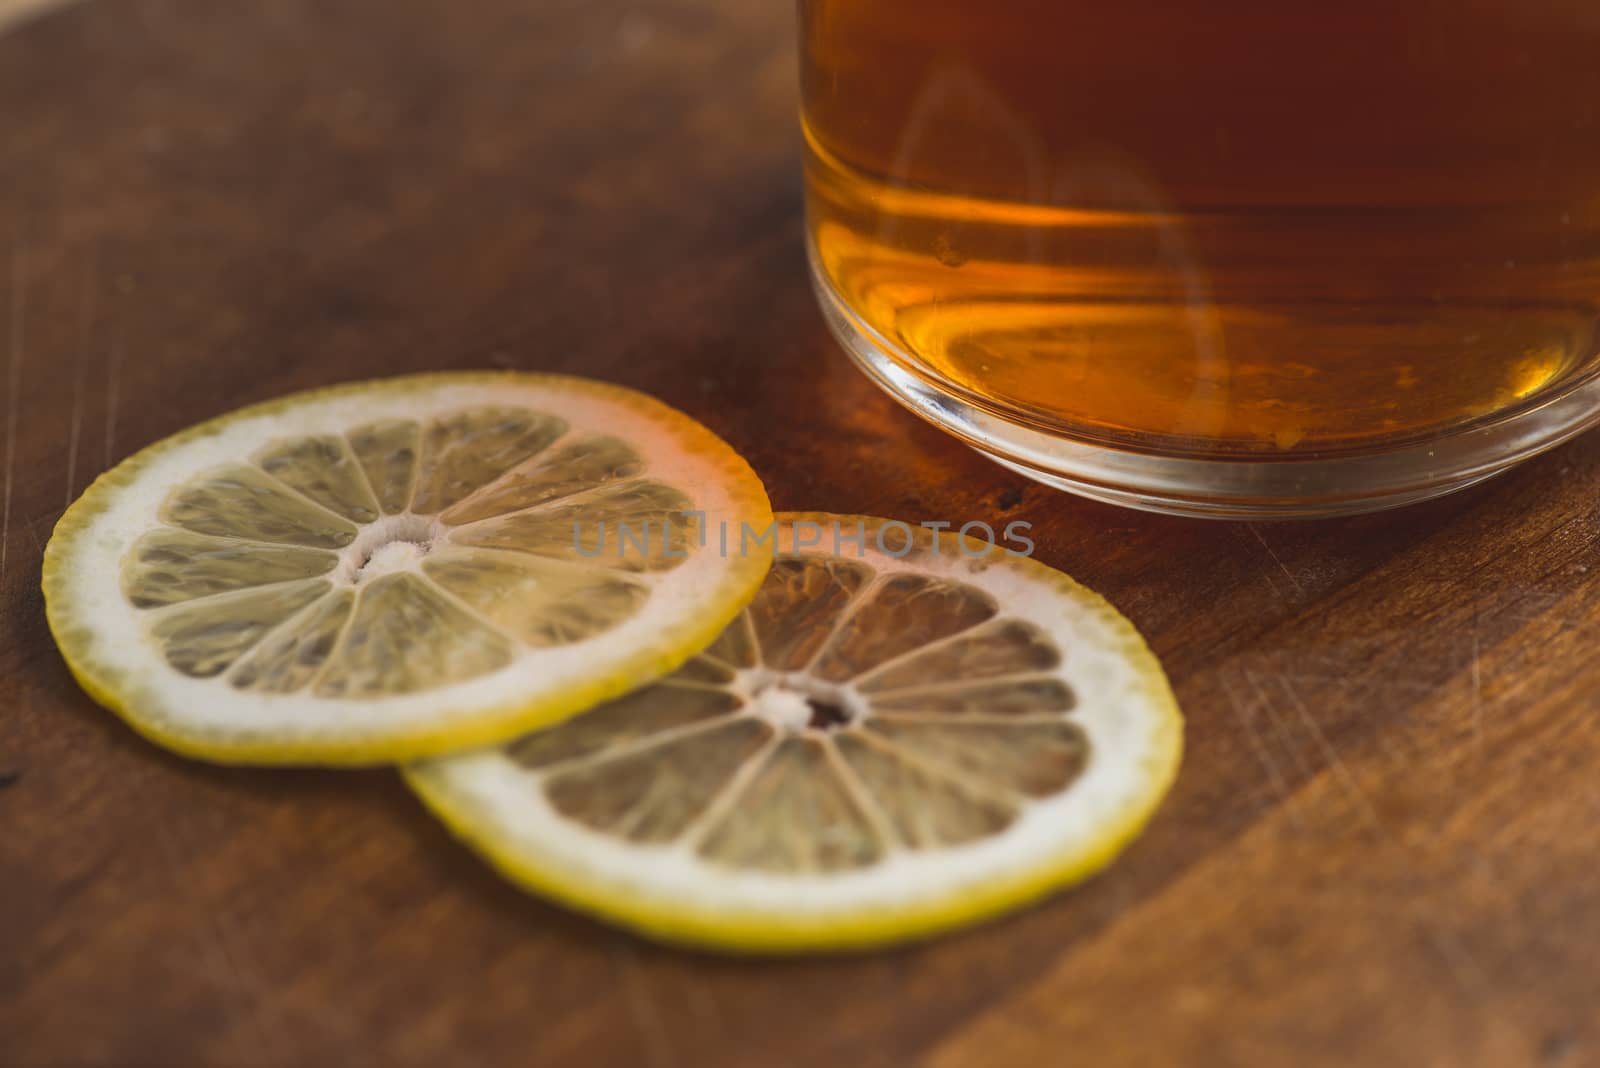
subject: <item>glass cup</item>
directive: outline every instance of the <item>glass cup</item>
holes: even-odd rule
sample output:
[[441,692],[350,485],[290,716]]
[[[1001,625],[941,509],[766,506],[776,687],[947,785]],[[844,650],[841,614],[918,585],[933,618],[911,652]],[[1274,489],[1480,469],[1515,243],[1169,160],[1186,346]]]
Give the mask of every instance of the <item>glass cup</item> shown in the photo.
[[1600,418],[1600,8],[1591,0],[1354,0],[1331,6],[1268,0],[1115,0],[799,0],[808,233],[813,279],[830,326],[863,369],[906,406],[1010,467],[1067,490],[1139,508],[1220,516],[1324,515],[1393,506],[1462,488],[1571,436]]

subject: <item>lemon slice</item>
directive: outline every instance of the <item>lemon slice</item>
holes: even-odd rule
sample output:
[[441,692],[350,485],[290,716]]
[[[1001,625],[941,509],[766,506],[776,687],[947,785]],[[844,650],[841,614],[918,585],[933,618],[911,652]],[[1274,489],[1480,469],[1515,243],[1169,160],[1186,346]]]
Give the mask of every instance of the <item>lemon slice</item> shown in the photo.
[[1109,861],[1148,819],[1176,773],[1182,721],[1162,671],[1134,628],[1105,601],[1059,572],[981,542],[873,519],[812,514],[779,516],[777,561],[748,609],[703,652],[669,677],[558,726],[498,747],[412,765],[406,778],[435,813],[516,882],[587,912],[662,939],[743,952],[843,948],[905,940],[995,914],[1086,876]]
[[223,762],[356,764],[394,761],[492,742],[546,724],[670,671],[717,635],[755,592],[770,559],[722,552],[705,532],[771,523],[770,507],[758,478],[726,444],[682,413],[630,390],[558,375],[463,373],[406,377],[303,393],[220,417],[148,448],[99,478],[62,518],[45,553],[44,587],[51,630],[84,689],[150,738],[186,754]]

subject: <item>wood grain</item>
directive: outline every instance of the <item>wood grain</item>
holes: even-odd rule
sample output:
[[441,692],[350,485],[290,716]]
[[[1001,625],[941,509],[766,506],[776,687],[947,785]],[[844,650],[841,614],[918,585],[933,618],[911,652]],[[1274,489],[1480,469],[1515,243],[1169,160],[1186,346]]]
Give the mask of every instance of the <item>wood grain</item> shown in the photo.
[[[9,1065],[345,1064],[894,1065],[1580,1065],[1600,1063],[1600,880],[1595,877],[1600,797],[1600,438],[1591,435],[1470,492],[1398,513],[1302,525],[1209,524],[1118,511],[1024,483],[903,413],[855,372],[827,337],[803,278],[791,12],[781,4],[706,0],[275,3],[127,0],[60,11],[0,38],[0,679],[0,1060]],[[395,372],[480,365],[567,370],[643,387],[700,417],[752,459],[780,508],[1033,523],[1039,556],[1104,592],[1148,633],[1189,715],[1189,752],[1178,786],[1146,836],[1103,878],[1021,916],[918,948],[855,959],[733,962],[656,948],[545,905],[503,885],[429,820],[391,774],[229,771],[182,762],[140,741],[76,690],[46,634],[37,584],[41,547],[65,504],[111,461],[202,418],[299,387]]]

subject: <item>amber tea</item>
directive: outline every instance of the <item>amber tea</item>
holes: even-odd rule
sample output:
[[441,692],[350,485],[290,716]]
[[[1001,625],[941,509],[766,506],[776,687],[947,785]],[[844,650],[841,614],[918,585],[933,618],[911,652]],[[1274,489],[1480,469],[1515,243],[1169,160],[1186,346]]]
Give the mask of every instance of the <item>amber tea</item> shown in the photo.
[[[1600,16],[1587,1],[1355,0],[1335,6],[1232,0],[1205,5],[1156,0],[801,0],[800,10],[809,233],[816,273],[854,352],[926,414],[935,393],[968,414],[952,428],[995,454],[1074,488],[1118,478],[1051,451],[1048,443],[1218,464],[1386,455],[1507,420],[1581,388],[1595,367],[1600,262]],[[1592,418],[1591,398],[1539,423],[1538,448]],[[1184,496],[1183,475],[1167,469],[1149,485],[1124,487],[1148,497]],[[1318,478],[1308,497],[1364,491]],[[1512,459],[1531,448],[1502,442],[1491,459]]]

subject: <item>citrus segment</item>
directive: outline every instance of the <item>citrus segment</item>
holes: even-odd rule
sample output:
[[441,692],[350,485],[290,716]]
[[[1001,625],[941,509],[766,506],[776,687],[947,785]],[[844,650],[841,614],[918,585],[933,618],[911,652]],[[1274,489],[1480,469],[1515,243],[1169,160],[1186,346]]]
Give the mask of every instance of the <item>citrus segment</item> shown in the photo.
[[178,487],[162,510],[160,518],[172,526],[197,533],[237,539],[282,543],[335,550],[351,543],[359,532],[356,525],[318,506],[258,468],[232,462],[210,470]]
[[880,665],[854,682],[863,692],[880,693],[911,687],[968,682],[979,679],[1053,670],[1060,664],[1061,654],[1049,635],[1032,623],[1006,617],[986,626],[977,627],[934,649],[921,650],[896,663]]
[[321,673],[350,617],[356,598],[352,590],[341,590],[330,596],[322,597],[292,621],[276,630],[254,648],[228,675],[229,682],[238,689],[278,694],[294,693],[305,688]]
[[460,524],[522,510],[620,479],[633,477],[643,471],[643,460],[627,443],[610,436],[589,436],[575,439],[552,449],[533,463],[514,468],[507,477],[446,511],[443,517],[448,523]]
[[317,696],[371,698],[428,691],[455,682],[491,673],[509,664],[515,656],[511,641],[421,577],[411,573],[393,573],[379,576],[360,589],[354,612],[315,685]]
[[332,591],[332,583],[319,580],[265,586],[184,603],[155,612],[149,620],[149,636],[170,667],[186,676],[204,679],[219,675],[277,625]]
[[273,583],[316,577],[334,570],[340,558],[333,552],[289,546],[249,543],[236,539],[194,534],[182,530],[162,529],[139,537],[122,568],[123,593],[136,608],[150,608]]
[[891,747],[875,744],[867,737],[845,734],[835,741],[842,756],[864,787],[872,802],[888,822],[887,832],[898,843],[910,849],[933,849],[989,837],[1007,828],[1018,816],[1018,807],[1006,800],[974,788],[970,782],[937,771]]
[[552,415],[524,410],[485,407],[469,409],[430,421],[423,439],[418,479],[409,508],[417,514],[432,515],[446,510],[507,471],[551,445],[566,428],[566,423]]
[[998,610],[993,598],[974,587],[924,575],[908,574],[885,579],[840,627],[815,669],[823,679],[840,680],[852,678],[938,640],[963,632],[993,616]]
[[394,515],[406,511],[411,499],[417,456],[420,428],[416,422],[404,419],[384,419],[360,426],[348,432],[348,440],[383,514]]
[[1081,729],[1070,722],[989,722],[969,720],[955,723],[937,723],[883,715],[864,725],[867,731],[880,735],[894,750],[953,777],[1024,796],[1045,797],[1064,789],[1081,771],[1088,758],[1089,744]]
[[601,634],[636,613],[650,595],[650,587],[640,580],[604,569],[579,567],[527,556],[484,550],[449,549],[434,554],[422,562],[422,572],[446,592],[523,643],[544,648],[579,641]]
[[1075,702],[1071,688],[1059,678],[1050,677],[1034,679],[1013,677],[997,682],[979,682],[961,685],[931,680],[923,688],[910,688],[877,693],[872,699],[874,709],[881,716],[984,716],[989,717],[1046,716],[1069,711]]
[[731,719],[612,756],[600,756],[578,766],[552,771],[546,790],[553,809],[577,823],[634,842],[668,842],[679,836],[708,807],[743,763],[757,754],[772,735],[772,729],[756,720]]
[[744,703],[737,697],[722,690],[684,686],[662,686],[626,696],[569,721],[568,729],[534,732],[507,747],[511,758],[526,768],[539,768],[603,752],[621,752],[635,742],[657,736],[672,729],[728,715]]
[[712,864],[735,870],[795,876],[834,872],[869,865],[882,858],[886,845],[869,820],[862,804],[849,790],[823,743],[811,738],[792,736],[783,738],[776,748],[756,769],[734,804],[728,806],[695,851]]
[[336,435],[316,435],[273,443],[256,455],[254,461],[260,468],[279,482],[329,511],[358,524],[370,523],[379,516],[379,506],[368,483],[343,437]]
[[635,479],[600,486],[574,500],[562,500],[469,523],[458,528],[452,539],[457,544],[537,554],[577,562],[593,559],[627,570],[670,570],[686,559],[695,521],[693,500],[675,487],[651,480]]
[[834,623],[841,617],[852,598],[873,577],[871,568],[859,562],[812,555],[794,555],[776,560],[771,573],[747,611],[762,662],[774,670],[796,670],[809,663],[830,635]]

